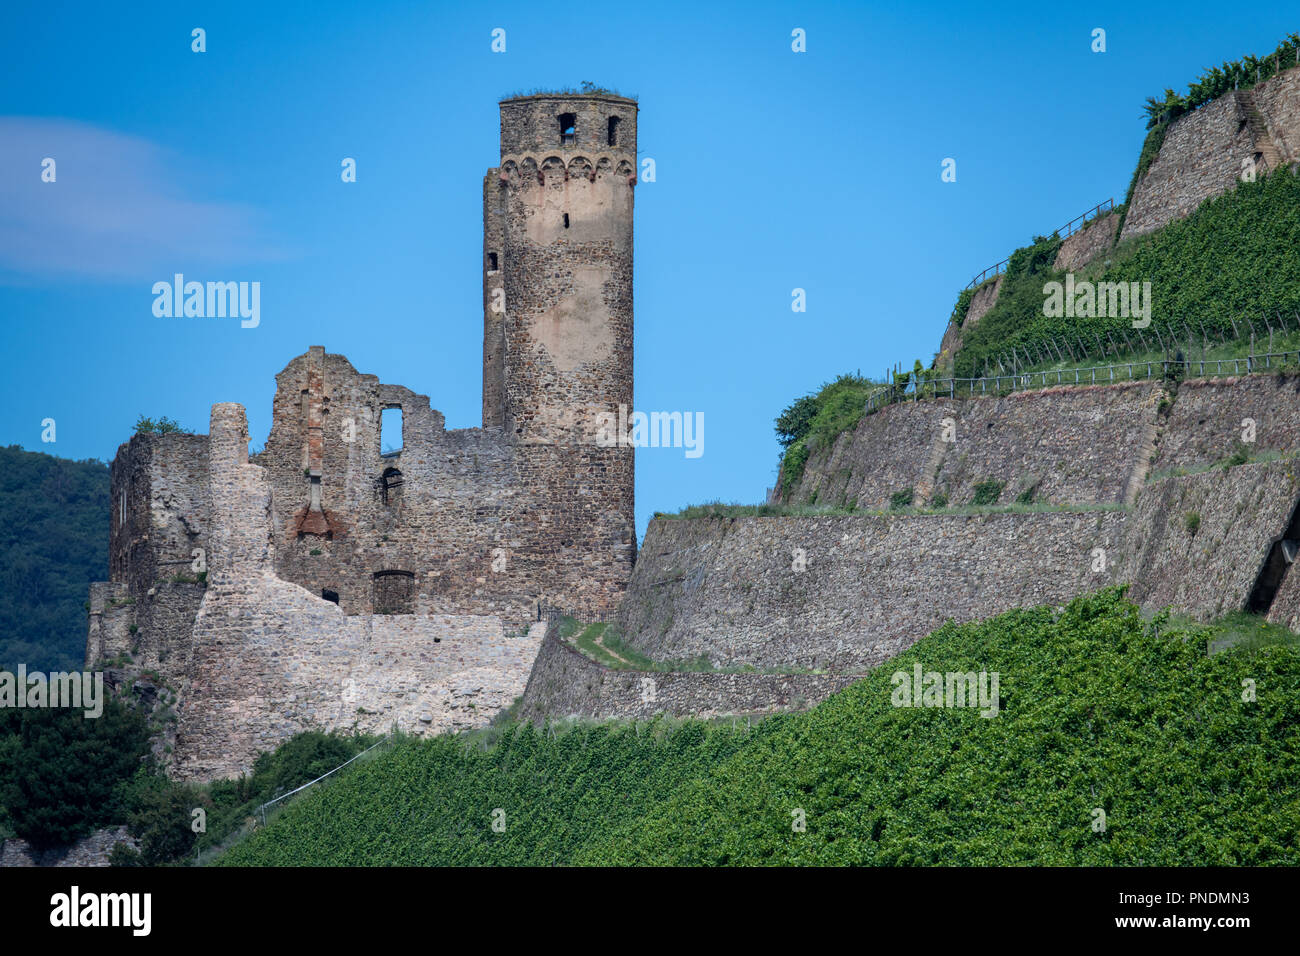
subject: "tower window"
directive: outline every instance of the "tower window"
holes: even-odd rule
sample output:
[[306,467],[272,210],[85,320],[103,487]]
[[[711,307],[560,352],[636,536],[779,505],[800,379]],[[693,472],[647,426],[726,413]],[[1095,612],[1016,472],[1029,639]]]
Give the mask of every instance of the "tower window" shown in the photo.
[[568,213],[563,213],[563,224],[564,228],[568,229],[570,225]]
[[403,481],[403,476],[400,470],[391,467],[384,470],[378,483],[381,493],[383,504],[387,506],[395,505],[400,499],[400,492]]
[[608,119],[607,140],[607,146],[618,146],[618,128],[620,121],[620,117],[611,117]]
[[570,146],[576,144],[576,114],[570,113],[566,113],[559,116],[560,137],[561,145]]
[[488,272],[494,272],[498,271],[498,254],[495,252],[488,252]]
[[322,589],[321,593],[321,597],[326,600],[339,605],[339,597],[338,592],[330,589]]
[[382,456],[392,455],[400,453],[403,448],[403,415],[400,407],[384,408],[381,413],[380,434]]

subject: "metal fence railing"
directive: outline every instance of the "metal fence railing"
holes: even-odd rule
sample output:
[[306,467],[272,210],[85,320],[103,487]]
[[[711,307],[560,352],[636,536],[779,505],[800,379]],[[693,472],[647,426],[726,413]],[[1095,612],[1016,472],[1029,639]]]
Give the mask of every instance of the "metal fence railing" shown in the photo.
[[1131,361],[1108,365],[1004,374],[968,378],[954,377],[913,379],[904,384],[880,387],[867,394],[866,412],[875,412],[889,404],[932,398],[961,398],[1062,385],[1106,384],[1124,381],[1194,375],[1237,375],[1257,373],[1288,366],[1300,367],[1300,350],[1254,354],[1241,358]]
[[194,864],[202,865],[227,851],[248,837],[258,826],[265,827],[268,821],[268,811],[281,805],[288,806],[286,802],[330,778],[341,770],[381,748],[391,748],[398,736],[398,730],[395,724],[387,735],[343,763],[315,779],[263,803],[254,808],[249,823],[228,835],[219,844],[200,851],[196,848]]
[[[1081,229],[1094,219],[1114,209],[1113,197],[1106,200],[1084,213],[1068,222],[1048,235],[1056,234],[1066,239],[1075,232]],[[1004,271],[1009,262],[1009,258],[1003,260],[988,268],[974,277],[966,288],[976,288],[989,278],[997,275]]]

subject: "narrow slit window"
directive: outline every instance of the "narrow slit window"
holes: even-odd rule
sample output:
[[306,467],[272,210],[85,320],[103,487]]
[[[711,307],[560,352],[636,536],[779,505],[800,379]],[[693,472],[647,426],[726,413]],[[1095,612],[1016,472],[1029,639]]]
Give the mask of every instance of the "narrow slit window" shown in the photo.
[[563,225],[566,230],[570,227],[569,214],[564,212],[563,217]]
[[391,455],[400,453],[403,448],[403,413],[400,407],[383,409],[381,413],[380,444],[381,455]]
[[608,120],[607,135],[607,146],[618,146],[618,129],[620,122],[620,117],[610,117]]
[[498,254],[495,252],[488,252],[488,272],[494,272],[498,271]]
[[576,114],[570,113],[566,113],[559,116],[560,137],[561,145],[568,146],[576,145]]
[[326,600],[339,605],[339,597],[338,592],[330,589],[323,589],[321,593],[321,597]]

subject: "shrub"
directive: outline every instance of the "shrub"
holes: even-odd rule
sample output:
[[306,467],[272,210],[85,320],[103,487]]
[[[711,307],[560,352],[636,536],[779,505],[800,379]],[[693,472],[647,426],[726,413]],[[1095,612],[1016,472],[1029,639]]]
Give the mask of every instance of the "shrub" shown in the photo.
[[1201,517],[1198,512],[1190,511],[1184,515],[1184,526],[1187,532],[1193,536],[1197,533],[1201,523]]
[[908,488],[894,493],[891,497],[890,506],[890,510],[900,510],[912,506],[914,499],[914,489]]
[[80,708],[0,709],[0,804],[6,808],[15,834],[38,847],[65,845],[96,828],[121,819],[123,809],[122,786],[132,777],[149,751],[145,721],[139,713],[112,698],[105,701],[102,716],[89,720]]
[[989,480],[977,483],[974,487],[974,494],[971,505],[984,506],[995,504],[1001,495],[1005,482]]
[[940,492],[933,495],[930,503],[932,508],[939,509],[943,509],[947,507],[948,503],[948,498],[946,494]]
[[176,433],[184,433],[185,429],[176,421],[164,416],[155,421],[140,414],[134,427],[136,434],[156,434],[160,435]]

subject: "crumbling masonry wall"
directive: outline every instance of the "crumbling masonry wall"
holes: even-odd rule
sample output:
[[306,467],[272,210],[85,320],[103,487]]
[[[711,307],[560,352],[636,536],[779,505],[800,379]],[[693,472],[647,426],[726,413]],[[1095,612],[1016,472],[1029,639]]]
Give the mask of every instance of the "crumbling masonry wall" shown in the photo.
[[306,729],[384,732],[395,724],[410,733],[435,732],[479,726],[523,691],[527,672],[540,644],[540,627],[521,637],[506,638],[498,618],[422,613],[387,615],[346,615],[341,607],[277,576],[268,470],[248,462],[246,423],[242,406],[219,403],[212,410],[209,478],[211,499],[209,581],[194,627],[193,653],[179,707],[174,770],[178,777],[205,780],[248,772],[257,754]]

